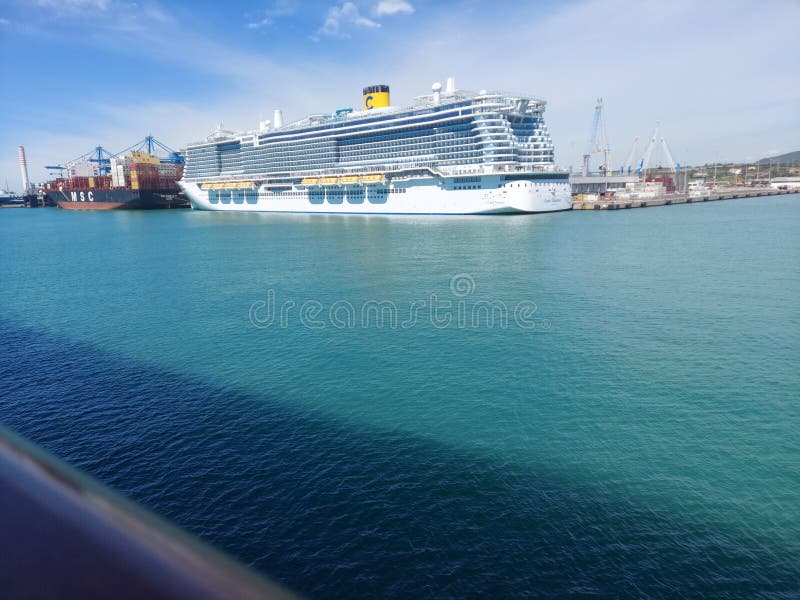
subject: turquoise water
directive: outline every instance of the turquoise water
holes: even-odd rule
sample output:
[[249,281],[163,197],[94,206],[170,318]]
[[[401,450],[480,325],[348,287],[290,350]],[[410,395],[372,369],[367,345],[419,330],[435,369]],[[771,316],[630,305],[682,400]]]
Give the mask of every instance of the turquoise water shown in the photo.
[[416,596],[617,594],[742,596],[800,594],[800,262],[800,198],[796,195],[615,212],[580,212],[524,217],[395,217],[214,214],[188,211],[78,213],[55,210],[8,210],[0,212],[0,373],[0,421],[153,509],[291,587],[311,596],[370,595]]

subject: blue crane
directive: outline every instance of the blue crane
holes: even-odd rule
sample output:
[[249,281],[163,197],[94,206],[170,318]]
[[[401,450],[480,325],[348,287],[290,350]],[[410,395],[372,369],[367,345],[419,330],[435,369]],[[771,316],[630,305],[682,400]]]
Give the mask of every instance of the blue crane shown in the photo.
[[67,162],[62,165],[55,165],[45,166],[46,169],[59,172],[59,176],[63,176],[64,172],[69,170],[71,166],[82,161],[96,163],[98,166],[98,175],[106,175],[110,173],[110,159],[118,155],[109,152],[101,146],[97,146],[95,149]]
[[117,153],[111,153],[101,146],[97,146],[91,151],[61,165],[45,166],[46,169],[59,172],[59,176],[63,176],[64,172],[77,163],[84,161],[98,164],[98,175],[109,175],[111,171],[111,159],[119,157],[130,151],[142,151],[152,155],[159,149],[167,153],[167,157],[160,159],[162,163],[175,164],[185,164],[185,158],[178,152],[167,146],[150,134],[143,139]]
[[155,154],[156,149],[160,149],[167,153],[167,158],[162,158],[160,162],[171,164],[182,164],[186,161],[183,156],[151,135],[149,135],[140,141],[117,153],[117,155],[122,155],[130,151],[144,151],[151,155]]
[[92,153],[93,157],[88,159],[89,162],[98,163],[98,175],[108,175],[110,172],[110,159],[117,155],[108,152],[101,146],[97,146]]
[[68,171],[68,167],[67,166],[59,165],[54,165],[50,166],[45,166],[45,169],[48,169],[49,171],[58,172],[58,176],[63,178],[64,174],[64,171]]

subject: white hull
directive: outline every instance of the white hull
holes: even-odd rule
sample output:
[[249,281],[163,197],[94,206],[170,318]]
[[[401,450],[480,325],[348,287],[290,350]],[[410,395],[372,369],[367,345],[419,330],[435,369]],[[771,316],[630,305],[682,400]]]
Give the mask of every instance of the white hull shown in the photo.
[[455,180],[413,180],[376,186],[386,190],[382,195],[369,186],[335,185],[311,189],[300,186],[281,192],[270,191],[265,185],[260,187],[257,194],[247,197],[230,190],[219,192],[202,189],[198,183],[181,181],[180,185],[194,209],[220,211],[393,214],[491,214],[536,213],[569,210],[571,206],[570,188],[566,177],[541,177],[534,180],[525,179],[508,181],[502,176],[480,176],[480,182],[474,185],[458,185]]

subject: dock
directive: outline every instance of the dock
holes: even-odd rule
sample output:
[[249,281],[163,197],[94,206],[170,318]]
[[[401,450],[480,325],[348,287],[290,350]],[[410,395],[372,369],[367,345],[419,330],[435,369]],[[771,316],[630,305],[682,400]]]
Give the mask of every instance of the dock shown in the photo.
[[797,194],[798,190],[769,188],[744,188],[740,187],[715,190],[710,190],[708,194],[700,196],[683,193],[675,193],[651,198],[631,199],[617,199],[613,198],[592,200],[574,200],[572,206],[573,210],[613,210],[696,203],[734,199],[789,194]]

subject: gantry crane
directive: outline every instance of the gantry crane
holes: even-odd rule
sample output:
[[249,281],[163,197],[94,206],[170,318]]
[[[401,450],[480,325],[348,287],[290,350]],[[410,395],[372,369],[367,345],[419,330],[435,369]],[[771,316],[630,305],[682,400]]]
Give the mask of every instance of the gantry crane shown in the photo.
[[623,165],[620,170],[620,174],[630,174],[632,170],[632,165],[636,151],[639,138],[635,137],[630,151]]
[[68,161],[62,165],[57,165],[45,166],[46,169],[59,172],[59,176],[63,176],[64,172],[69,170],[72,166],[83,161],[98,163],[98,175],[106,175],[110,173],[110,159],[118,155],[109,152],[101,146],[97,146],[96,148],[72,160]]
[[123,155],[128,152],[133,150],[144,151],[153,156],[157,148],[164,151],[168,154],[168,158],[162,158],[161,161],[165,163],[178,164],[183,164],[185,161],[184,157],[149,134],[142,140],[117,153],[117,156]]
[[640,166],[640,171],[646,171],[649,167],[650,161],[654,148],[658,145],[663,151],[669,170],[674,173],[676,172],[676,166],[668,147],[664,138],[660,136],[660,122],[657,121],[652,135],[645,150]]
[[167,158],[162,158],[161,163],[182,164],[186,161],[184,157],[149,134],[143,139],[117,153],[110,153],[101,146],[97,146],[95,149],[61,165],[45,166],[46,169],[59,172],[59,176],[63,176],[64,172],[68,172],[72,166],[83,161],[97,163],[99,175],[109,175],[111,170],[110,163],[111,159],[121,156],[132,150],[145,151],[152,156],[158,148],[168,153]]
[[590,163],[591,155],[595,153],[603,153],[603,162],[600,169],[604,175],[609,173],[611,154],[610,147],[607,135],[603,111],[603,99],[598,97],[594,114],[591,132],[586,151],[583,156],[583,176],[589,175],[590,169]]

